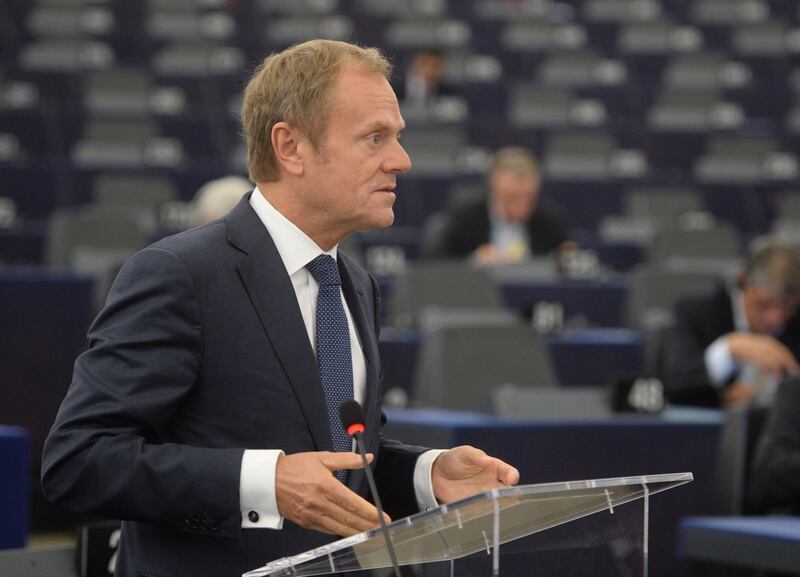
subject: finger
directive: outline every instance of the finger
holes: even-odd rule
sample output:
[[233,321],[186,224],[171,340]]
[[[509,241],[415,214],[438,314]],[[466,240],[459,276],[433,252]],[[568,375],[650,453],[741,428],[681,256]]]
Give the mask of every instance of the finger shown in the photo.
[[[363,468],[363,463],[360,455],[353,452],[321,452],[320,457],[321,463],[331,471],[340,470],[350,470]],[[371,453],[366,455],[368,463],[371,463],[374,457]]]
[[359,520],[356,524],[350,522],[350,525],[355,526],[364,527],[363,522],[368,524],[365,528],[369,528],[379,523],[377,508],[373,505],[338,481],[335,481],[335,486],[331,487],[326,493],[326,497],[331,504],[336,508],[331,510],[336,512],[337,518],[341,519],[346,516],[356,518]]
[[800,364],[799,366],[797,360],[794,356],[788,349],[785,349],[784,354],[784,362],[783,366],[786,371],[791,374],[796,374],[800,369]]
[[501,465],[498,476],[499,480],[504,483],[508,485],[515,485],[519,482],[520,476],[519,471],[515,468],[501,461]]

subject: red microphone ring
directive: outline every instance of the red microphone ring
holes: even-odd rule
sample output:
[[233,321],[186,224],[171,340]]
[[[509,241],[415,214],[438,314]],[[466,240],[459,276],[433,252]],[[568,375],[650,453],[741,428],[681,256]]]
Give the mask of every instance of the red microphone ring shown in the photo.
[[360,423],[354,423],[348,427],[346,431],[349,436],[351,436],[355,435],[355,433],[359,432],[363,433],[365,431],[365,427],[364,424]]

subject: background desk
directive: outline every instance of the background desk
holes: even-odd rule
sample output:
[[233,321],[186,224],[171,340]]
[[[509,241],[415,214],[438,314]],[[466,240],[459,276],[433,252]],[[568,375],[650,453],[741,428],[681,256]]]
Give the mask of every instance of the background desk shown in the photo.
[[650,575],[657,577],[672,577],[685,574],[684,565],[675,554],[678,523],[683,516],[709,514],[712,503],[715,458],[722,421],[722,415],[715,411],[686,411],[663,417],[622,417],[599,420],[563,421],[558,420],[512,421],[477,414],[427,410],[387,410],[388,423],[385,429],[386,435],[411,443],[434,447],[450,447],[463,444],[474,445],[511,463],[520,470],[522,484],[680,472],[693,472],[695,482],[653,497],[651,505]]
[[[739,567],[751,568],[755,571],[776,571],[800,576],[800,517],[706,517],[694,518],[690,517],[682,521],[680,527],[679,554],[688,559],[720,566],[719,574],[727,574],[724,568]],[[711,568],[705,568],[702,573],[712,572]]]
[[0,269],[0,424],[24,426],[30,435],[31,483],[32,511],[34,526],[42,515],[47,516],[54,510],[42,497],[38,479],[42,446],[69,385],[75,359],[86,347],[86,333],[90,320],[93,282],[90,278],[33,267],[13,267]]
[[[601,386],[613,384],[619,377],[639,376],[643,369],[643,355],[644,339],[641,332],[627,329],[583,329],[546,336],[545,340],[550,352],[558,382],[562,385],[596,385]],[[418,349],[420,345],[420,334],[413,330],[396,330],[386,329],[382,333],[379,345],[386,388],[398,387],[405,390],[412,398]]]
[[28,505],[29,469],[30,471],[29,456],[30,443],[27,432],[23,428],[0,425],[0,549],[24,547],[27,539],[29,514]]

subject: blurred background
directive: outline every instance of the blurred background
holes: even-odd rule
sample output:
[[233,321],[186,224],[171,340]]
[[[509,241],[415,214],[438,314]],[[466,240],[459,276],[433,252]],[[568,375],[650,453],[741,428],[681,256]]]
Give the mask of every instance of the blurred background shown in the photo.
[[[254,68],[271,52],[311,38],[339,39],[379,47],[395,65],[392,81],[407,125],[402,141],[413,161],[412,171],[399,177],[393,228],[356,234],[342,246],[378,278],[382,288],[385,329],[380,339],[390,432],[424,444],[471,442],[520,466],[524,483],[692,471],[696,482],[654,502],[653,575],[687,575],[693,565],[677,554],[683,517],[744,513],[749,461],[770,406],[696,407],[674,402],[663,374],[676,302],[687,295],[735,281],[751,244],[768,235],[796,244],[800,236],[800,5],[792,0],[147,0],[0,0],[0,484],[0,547],[11,551],[54,543],[72,545],[87,519],[46,503],[37,483],[42,443],[69,384],[74,358],[86,347],[86,332],[124,259],[154,240],[220,216],[253,186],[246,180],[246,152],[239,124],[240,94]],[[492,262],[447,250],[446,237],[464,206],[489,199],[495,151],[509,146],[526,148],[535,157],[537,210],[546,204],[563,233],[552,247],[514,251]]]

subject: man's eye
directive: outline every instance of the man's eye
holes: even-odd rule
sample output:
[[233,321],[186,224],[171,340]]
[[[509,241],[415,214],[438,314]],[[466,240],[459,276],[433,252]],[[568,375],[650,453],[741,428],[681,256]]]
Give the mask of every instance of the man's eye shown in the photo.
[[374,134],[370,136],[370,141],[374,144],[378,144],[381,142],[381,138],[380,135]]

